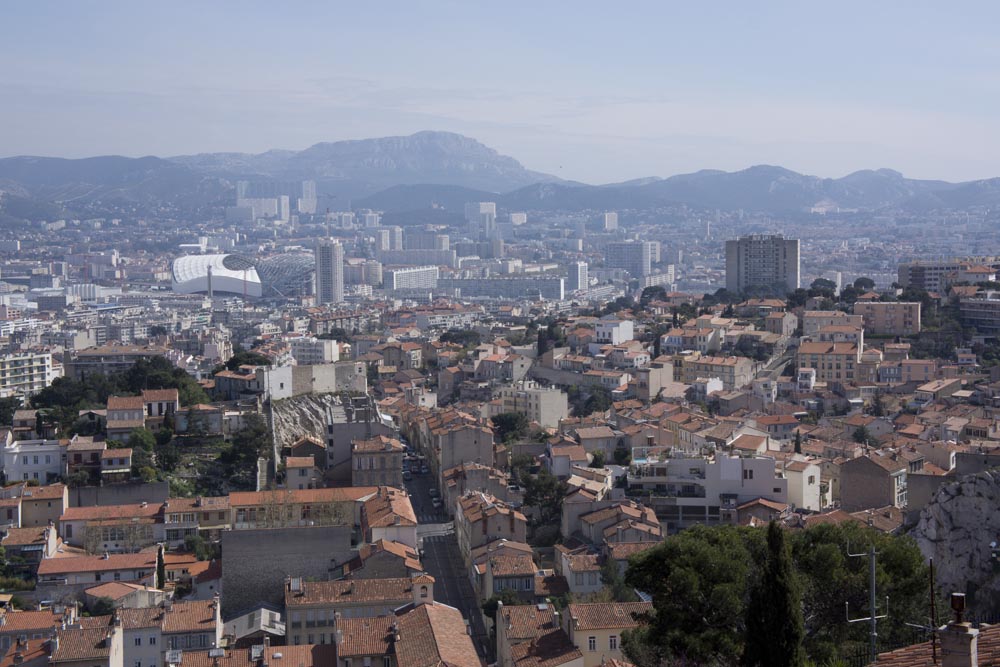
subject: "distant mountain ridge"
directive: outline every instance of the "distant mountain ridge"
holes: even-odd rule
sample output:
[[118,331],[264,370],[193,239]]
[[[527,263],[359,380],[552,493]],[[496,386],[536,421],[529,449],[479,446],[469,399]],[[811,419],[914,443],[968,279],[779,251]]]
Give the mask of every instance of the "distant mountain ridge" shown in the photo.
[[0,159],[0,190],[21,197],[57,202],[111,199],[146,202],[196,200],[217,205],[232,200],[234,180],[315,180],[323,199],[320,208],[370,207],[398,213],[435,208],[459,214],[465,201],[490,200],[509,210],[647,209],[674,205],[782,213],[807,211],[815,207],[872,210],[899,208],[919,211],[1000,205],[1000,178],[960,183],[910,179],[891,169],[864,170],[833,179],[801,174],[779,166],[759,165],[733,172],[706,170],[664,178],[650,177],[597,186],[572,182],[526,168],[517,161],[471,138],[454,133],[426,131],[407,136],[318,143],[301,151],[273,150],[262,153],[208,153],[167,158],[106,156],[73,160],[24,156]]
[[258,155],[222,153],[172,157],[171,161],[204,173],[229,177],[275,178],[286,180],[315,179],[321,190],[341,195],[361,196],[398,185],[434,184],[456,186],[493,192],[505,192],[539,182],[557,181],[556,177],[526,169],[516,160],[463,135],[447,132],[422,131],[413,135],[319,143],[300,151],[269,151]]
[[[914,211],[1000,205],[1000,178],[962,183],[909,179],[890,169],[859,171],[837,179],[808,176],[778,166],[760,165],[734,172],[706,170],[664,178],[649,177],[615,184],[591,186],[562,182],[537,183],[495,197],[497,204],[509,210],[647,209],[680,204],[701,208],[740,209],[780,213],[809,211],[814,208],[876,210],[895,207]],[[356,202],[360,206],[398,211],[424,208],[433,204],[445,205],[454,194],[431,184],[404,188],[395,187]]]

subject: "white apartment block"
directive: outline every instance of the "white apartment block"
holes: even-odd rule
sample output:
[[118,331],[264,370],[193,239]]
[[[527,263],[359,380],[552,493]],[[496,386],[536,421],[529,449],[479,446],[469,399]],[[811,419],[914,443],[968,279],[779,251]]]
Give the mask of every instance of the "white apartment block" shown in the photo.
[[340,360],[339,346],[335,340],[320,339],[313,337],[292,338],[289,342],[292,357],[297,365],[305,366],[332,363]]
[[745,503],[760,498],[779,503],[788,503],[788,481],[777,468],[774,458],[726,456],[718,452],[714,459],[678,457],[661,459],[646,458],[646,448],[635,448],[628,478],[630,489],[651,490],[652,495],[646,504],[653,507],[668,532],[672,533],[695,524],[715,524],[736,522],[736,508]]
[[52,355],[48,353],[39,353],[23,352],[0,356],[0,395],[6,396],[17,395],[31,395],[40,391],[51,384],[55,379],[61,375],[61,369],[57,369],[53,366]]
[[432,289],[437,287],[439,274],[439,268],[435,266],[410,267],[383,269],[383,287],[387,290],[421,289],[428,288]]

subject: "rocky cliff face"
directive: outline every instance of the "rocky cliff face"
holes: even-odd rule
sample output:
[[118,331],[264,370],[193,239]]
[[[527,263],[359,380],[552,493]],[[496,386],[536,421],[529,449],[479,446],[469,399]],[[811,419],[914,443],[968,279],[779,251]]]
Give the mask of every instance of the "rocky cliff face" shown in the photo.
[[273,402],[271,406],[271,423],[274,433],[275,446],[279,451],[304,436],[311,436],[325,443],[325,434],[328,410],[338,403],[338,398],[333,394],[307,394],[296,397]]
[[925,557],[934,559],[938,586],[944,592],[967,592],[970,596],[972,613],[983,613],[995,610],[1000,602],[1000,568],[993,556],[991,544],[1000,540],[1000,470],[991,470],[960,478],[954,482],[943,485],[921,513],[919,521],[911,533]]

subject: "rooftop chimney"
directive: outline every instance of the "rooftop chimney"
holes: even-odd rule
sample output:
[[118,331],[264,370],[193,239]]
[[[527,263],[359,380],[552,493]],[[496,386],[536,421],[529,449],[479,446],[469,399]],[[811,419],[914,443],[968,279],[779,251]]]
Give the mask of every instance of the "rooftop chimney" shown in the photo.
[[963,620],[966,603],[965,594],[951,593],[951,606],[956,618],[938,631],[942,650],[942,667],[978,667],[978,637],[979,631]]

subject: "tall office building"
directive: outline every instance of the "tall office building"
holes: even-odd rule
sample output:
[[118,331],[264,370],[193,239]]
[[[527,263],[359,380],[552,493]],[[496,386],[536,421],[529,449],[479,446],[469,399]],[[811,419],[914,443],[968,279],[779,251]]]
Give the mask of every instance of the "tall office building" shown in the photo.
[[489,238],[496,233],[496,204],[493,202],[474,202],[465,204],[465,217],[469,225],[472,232],[483,238]]
[[607,243],[606,250],[606,265],[610,268],[618,268],[626,270],[634,278],[641,278],[651,273],[651,268],[654,246],[653,242],[633,241]]
[[340,243],[328,238],[318,240],[315,251],[316,277],[316,299],[318,304],[334,304],[344,302],[344,254],[343,247]]
[[800,243],[798,239],[786,239],[781,235],[752,235],[726,241],[726,287],[730,291],[739,293],[750,287],[773,287],[788,291],[796,290],[800,285]]
[[606,212],[603,216],[603,224],[602,226],[604,231],[614,231],[618,229],[618,216],[617,212]]
[[589,284],[588,265],[586,262],[573,262],[568,265],[568,277],[566,283],[566,290],[570,292],[587,289]]
[[375,230],[374,236],[375,240],[375,247],[377,251],[384,251],[392,249],[391,246],[391,234],[389,228],[381,228]]

